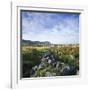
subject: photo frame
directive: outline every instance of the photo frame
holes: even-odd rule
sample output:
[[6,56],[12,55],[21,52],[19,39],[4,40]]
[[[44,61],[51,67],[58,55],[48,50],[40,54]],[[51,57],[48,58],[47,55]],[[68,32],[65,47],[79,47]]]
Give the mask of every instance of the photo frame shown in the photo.
[[[11,35],[11,40],[12,38],[11,43],[12,47],[11,52],[12,53],[11,58],[11,86],[12,88],[25,87],[34,87],[34,85],[37,87],[43,86],[42,87],[48,86],[52,86],[67,85],[76,84],[74,85],[83,84],[87,83],[87,74],[86,76],[87,70],[87,65],[85,60],[87,56],[85,52],[86,52],[86,48],[84,47],[86,47],[85,43],[87,43],[86,37],[87,33],[86,28],[86,23],[85,25],[86,19],[85,20],[86,15],[86,11],[87,11],[85,7],[74,6],[70,6],[66,5],[60,6],[44,4],[45,5],[41,4],[37,3],[38,4],[23,2],[24,3],[18,2],[20,3],[16,2],[12,2],[14,3],[11,3],[11,32],[12,30]],[[21,25],[21,10],[35,11],[48,12],[53,12],[70,13],[80,13],[79,21],[80,19],[79,26],[80,24],[79,28],[80,30],[79,35],[80,45],[80,49],[79,54],[80,52],[80,58],[79,56],[80,60],[80,71],[79,75],[73,76],[61,76],[49,77],[45,77],[29,78],[21,78],[21,70],[22,66],[21,59],[22,61],[21,52],[21,41],[22,43],[21,38],[22,37],[21,30],[22,26]]]

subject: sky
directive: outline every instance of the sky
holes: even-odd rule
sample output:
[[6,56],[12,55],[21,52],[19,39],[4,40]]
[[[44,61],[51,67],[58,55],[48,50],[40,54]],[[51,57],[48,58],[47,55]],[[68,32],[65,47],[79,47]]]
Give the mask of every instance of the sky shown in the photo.
[[48,41],[52,43],[53,44],[79,44],[79,15],[81,14],[75,13],[64,13],[60,12],[62,13],[58,12],[60,13],[52,12],[37,12],[33,11],[35,12],[29,11],[23,11],[21,12],[22,18],[22,39],[26,40],[39,41]]

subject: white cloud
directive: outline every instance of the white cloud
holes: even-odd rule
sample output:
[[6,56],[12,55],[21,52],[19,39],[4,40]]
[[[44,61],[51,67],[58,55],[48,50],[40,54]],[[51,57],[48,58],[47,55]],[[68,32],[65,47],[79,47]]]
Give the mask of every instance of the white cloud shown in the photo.
[[[23,35],[22,36],[22,38],[27,40],[32,40],[32,41],[50,41],[51,43],[57,43],[57,44],[69,44],[69,43],[79,43],[79,32],[78,32],[79,31],[79,27],[78,27],[78,18],[69,18],[69,17],[68,18],[62,18],[62,20],[61,21],[57,19],[57,20],[52,20],[53,18],[52,19],[50,15],[45,14],[45,17],[44,14],[35,14],[35,16],[33,16],[34,18],[33,19],[30,19],[30,16],[29,16],[29,19],[28,18],[23,18],[23,21],[22,22],[23,22],[23,28],[22,27]],[[50,25],[48,27],[48,24],[51,24],[53,26],[51,27]],[[47,21],[45,21],[45,18],[47,18]],[[46,25],[46,27],[43,26]],[[56,21],[58,22],[56,23]],[[49,27],[50,26],[50,28]],[[34,15],[34,14],[33,14]],[[52,15],[52,14],[51,15]],[[29,19],[30,19],[30,20]],[[54,21],[55,21],[55,22]]]

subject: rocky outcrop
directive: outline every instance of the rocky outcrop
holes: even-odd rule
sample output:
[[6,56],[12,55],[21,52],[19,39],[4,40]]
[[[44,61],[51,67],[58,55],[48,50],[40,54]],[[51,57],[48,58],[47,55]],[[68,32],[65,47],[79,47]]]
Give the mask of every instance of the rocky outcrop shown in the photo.
[[44,54],[41,59],[41,63],[40,64],[33,67],[32,68],[30,71],[30,77],[45,77],[58,76],[62,76],[73,75],[77,75],[78,71],[76,67],[71,65],[68,65],[62,62],[55,60],[54,56],[49,52],[48,52]]

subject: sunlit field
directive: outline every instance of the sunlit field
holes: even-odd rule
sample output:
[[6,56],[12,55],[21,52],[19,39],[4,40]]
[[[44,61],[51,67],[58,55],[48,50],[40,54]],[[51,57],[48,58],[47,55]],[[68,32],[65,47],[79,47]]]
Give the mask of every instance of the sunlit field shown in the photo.
[[52,45],[50,46],[22,46],[22,73],[23,76],[21,77],[44,77],[59,76],[65,76],[78,75],[79,73],[79,45]]

